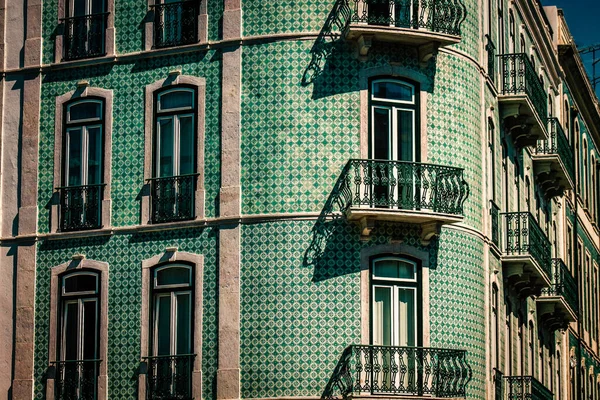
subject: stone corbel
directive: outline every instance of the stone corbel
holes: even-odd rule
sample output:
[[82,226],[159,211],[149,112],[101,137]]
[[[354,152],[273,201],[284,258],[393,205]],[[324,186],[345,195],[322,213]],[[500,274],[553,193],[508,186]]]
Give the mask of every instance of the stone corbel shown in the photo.
[[360,57],[366,57],[370,48],[372,47],[372,38],[374,38],[370,35],[361,35],[358,39],[357,43],[358,49],[358,53]]
[[361,238],[366,238],[366,237],[370,236],[371,232],[375,226],[375,220],[372,218],[364,217],[359,220],[359,226],[361,234]]
[[432,58],[437,55],[440,43],[436,42],[429,42],[418,47],[418,55],[420,66],[424,69],[427,65],[428,61]]
[[424,245],[428,245],[434,237],[439,236],[441,230],[442,224],[438,222],[429,222],[421,225],[421,243]]

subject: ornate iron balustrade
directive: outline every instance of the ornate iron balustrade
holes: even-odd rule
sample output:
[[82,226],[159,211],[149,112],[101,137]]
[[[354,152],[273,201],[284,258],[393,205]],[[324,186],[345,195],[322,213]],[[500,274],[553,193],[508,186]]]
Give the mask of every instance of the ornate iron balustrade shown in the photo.
[[551,287],[542,290],[542,294],[548,296],[562,296],[576,314],[578,311],[578,291],[577,284],[564,262],[559,258],[553,258],[552,261],[553,279]]
[[70,231],[101,228],[101,204],[103,191],[105,184],[95,184],[93,185],[69,186],[57,188],[60,195],[60,231]]
[[502,94],[526,94],[531,101],[540,119],[545,122],[547,117],[547,95],[527,55],[523,53],[517,53],[515,54],[507,54],[499,55],[502,67]]
[[195,194],[196,182],[198,174],[192,174],[169,177],[157,178],[149,179],[151,196],[151,215],[153,223],[157,223],[177,221],[193,219],[195,216]]
[[552,392],[545,387],[545,386],[532,376],[509,376],[505,378],[508,386],[508,400],[553,400],[554,396]]
[[462,24],[467,15],[466,8],[462,0],[347,0],[353,9],[349,23],[365,23],[371,25],[377,25],[413,29],[421,29],[444,34],[460,36]]
[[531,213],[527,212],[514,212],[503,214],[505,218],[505,255],[530,255],[539,265],[550,281],[551,278],[551,244],[543,230],[539,226]]
[[154,13],[154,46],[157,48],[170,47],[196,43],[198,40],[198,1],[182,1],[176,3],[156,4],[152,6]]
[[64,18],[64,36],[65,40],[64,45],[65,52],[64,57],[67,60],[73,60],[101,56],[105,55],[105,33],[107,25],[107,20],[109,13],[98,13],[89,15]]
[[491,235],[492,241],[496,246],[500,247],[500,231],[499,220],[500,208],[496,205],[494,201],[490,201],[490,206],[491,228]]
[[574,155],[565,133],[558,119],[554,117],[548,119],[550,134],[550,140],[539,140],[536,147],[536,154],[557,154],[563,162],[572,181],[574,181]]
[[486,47],[485,47],[487,54],[488,58],[487,63],[487,72],[488,76],[495,86],[496,84],[496,55],[495,53],[496,49],[495,45],[492,40],[490,35],[486,34],[485,36],[487,40]]
[[399,161],[353,159],[349,161],[344,170],[345,182],[342,188],[342,194],[346,199],[347,207],[365,207],[420,211],[430,210],[434,212],[463,215],[463,205],[469,194],[469,187],[464,178],[464,170],[460,168],[439,165]]
[[147,400],[192,400],[192,391],[191,387],[193,364],[196,354],[187,354],[185,355],[176,355],[147,357],[144,359],[147,363]]
[[102,360],[96,359],[90,360],[59,361],[52,363],[55,368],[55,400],[95,400],[97,397],[97,380],[99,372],[99,367]]
[[459,350],[432,348],[362,345],[351,345],[345,349],[321,397],[323,399],[336,399],[340,396],[345,399],[350,395],[359,395],[363,393],[407,396],[405,395],[444,397],[466,397],[466,387],[472,376],[472,371],[466,359],[466,350]]

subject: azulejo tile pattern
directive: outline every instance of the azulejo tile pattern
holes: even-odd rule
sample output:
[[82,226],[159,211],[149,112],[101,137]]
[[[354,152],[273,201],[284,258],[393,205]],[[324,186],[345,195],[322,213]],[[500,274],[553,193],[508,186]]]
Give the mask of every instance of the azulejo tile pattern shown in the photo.
[[205,228],[141,234],[123,235],[75,240],[41,241],[38,246],[35,333],[35,399],[45,399],[45,377],[48,363],[48,347],[48,335],[51,267],[70,261],[73,254],[81,253],[90,259],[109,263],[108,335],[108,368],[109,380],[108,397],[112,399],[134,399],[137,392],[137,373],[140,361],[141,261],[164,252],[167,246],[178,246],[180,250],[204,255],[203,298],[203,357],[202,361],[204,398],[213,398],[213,387],[217,364],[216,270],[217,248],[214,228]]
[[40,127],[39,202],[39,230],[44,233],[49,231],[49,211],[46,207],[52,196],[53,189],[55,97],[76,89],[76,81],[87,79],[91,86],[114,90],[112,176],[112,226],[127,226],[140,224],[140,192],[144,183],[144,106],[145,86],[158,80],[165,79],[173,68],[180,67],[183,74],[206,78],[205,162],[206,216],[210,217],[215,216],[215,200],[218,195],[220,180],[220,68],[220,58],[213,51],[206,53],[198,53],[141,60],[134,63],[72,69],[51,73],[43,77]]

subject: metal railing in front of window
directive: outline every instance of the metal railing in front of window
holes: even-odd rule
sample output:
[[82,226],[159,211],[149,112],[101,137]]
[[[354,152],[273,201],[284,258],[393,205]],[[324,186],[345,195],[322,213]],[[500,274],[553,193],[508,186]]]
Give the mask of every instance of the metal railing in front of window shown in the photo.
[[195,354],[180,355],[155,356],[143,358],[147,364],[147,400],[192,400],[192,373]]
[[349,7],[353,8],[350,23],[365,23],[371,25],[377,25],[413,29],[420,29],[450,35],[461,36],[461,26],[467,15],[466,8],[462,0],[347,0]]
[[513,400],[553,400],[554,396],[552,392],[545,387],[545,386],[532,376],[509,376],[505,378],[507,385],[508,399]]
[[545,124],[547,117],[547,95],[539,78],[527,55],[523,53],[516,53],[514,54],[505,54],[499,55],[502,71],[502,94],[526,94],[532,103],[537,114],[541,121]]
[[465,397],[466,387],[472,376],[472,370],[466,359],[466,350],[414,347],[387,346],[365,345],[351,345],[345,349],[322,395],[322,399],[346,398],[351,395],[372,394],[391,396],[406,396]]
[[56,361],[52,363],[55,368],[55,400],[95,400],[97,397],[97,384],[99,372],[99,367],[102,360],[95,359],[89,360]]
[[85,185],[58,187],[60,199],[60,231],[70,231],[101,228],[101,207],[104,188],[105,184],[94,184],[92,185]]
[[198,1],[180,1],[182,2],[157,4],[152,6],[154,13],[154,44],[155,48],[172,47],[195,43],[198,41]]
[[490,35],[486,34],[485,36],[487,41],[485,49],[487,53],[487,72],[488,76],[494,85],[496,85],[496,52],[495,54],[496,49],[495,45],[492,40]]
[[505,222],[504,228],[505,242],[504,254],[509,255],[529,255],[536,261],[549,280],[551,280],[552,271],[551,270],[551,244],[545,233],[540,227],[531,213],[527,212],[512,212],[503,214]]
[[102,56],[106,54],[105,45],[105,35],[109,13],[98,13],[89,15],[73,17],[68,17],[63,19],[64,23],[64,58],[67,60],[72,60]]
[[469,187],[464,178],[464,172],[463,168],[413,162],[380,160],[371,160],[351,159],[341,173],[345,174],[345,181],[342,186],[342,194],[346,199],[346,207],[360,207],[383,208],[402,210],[425,211],[429,210],[434,212],[459,215],[463,215],[463,206],[469,194]]
[[553,154],[557,154],[562,161],[572,181],[574,181],[574,155],[565,133],[557,117],[548,118],[550,138],[549,140],[539,140],[536,147],[536,154],[544,155]]
[[197,178],[199,173],[169,177],[153,178],[149,179],[151,200],[151,217],[153,223],[171,222],[176,221],[189,220],[195,218],[195,191]]
[[499,221],[500,209],[494,201],[490,201],[490,206],[491,228],[491,237],[492,241],[496,246],[500,247],[500,226]]
[[551,296],[562,296],[570,307],[576,314],[578,311],[578,291],[577,284],[571,273],[564,262],[559,258],[552,259],[553,277],[552,286],[542,290],[542,295]]

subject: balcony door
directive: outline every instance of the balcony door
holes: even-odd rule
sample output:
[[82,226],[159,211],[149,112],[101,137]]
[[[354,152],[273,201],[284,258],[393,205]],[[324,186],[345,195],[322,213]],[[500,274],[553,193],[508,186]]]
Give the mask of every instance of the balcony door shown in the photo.
[[413,21],[418,14],[418,1],[410,0],[366,0],[368,17],[368,24],[373,25],[392,26],[400,28],[413,28],[414,26]]
[[104,53],[104,37],[106,24],[106,20],[105,16],[106,8],[105,0],[70,0],[68,7],[68,15],[66,27],[68,39],[67,50],[70,54],[70,58],[79,58],[88,55],[99,55]]
[[418,121],[416,90],[415,85],[402,81],[386,79],[373,80],[371,85],[370,102],[370,113],[371,129],[369,150],[371,159],[381,161],[372,164],[373,192],[373,206],[377,207],[406,208],[411,209],[415,208],[415,174],[413,162],[417,162],[418,156],[416,129]]
[[414,392],[420,378],[417,373],[418,357],[423,357],[416,352],[416,346],[421,346],[420,335],[420,295],[419,270],[416,262],[396,257],[380,257],[372,261],[372,343],[375,347],[374,354],[374,363],[379,365],[372,381],[377,384],[378,392]]

